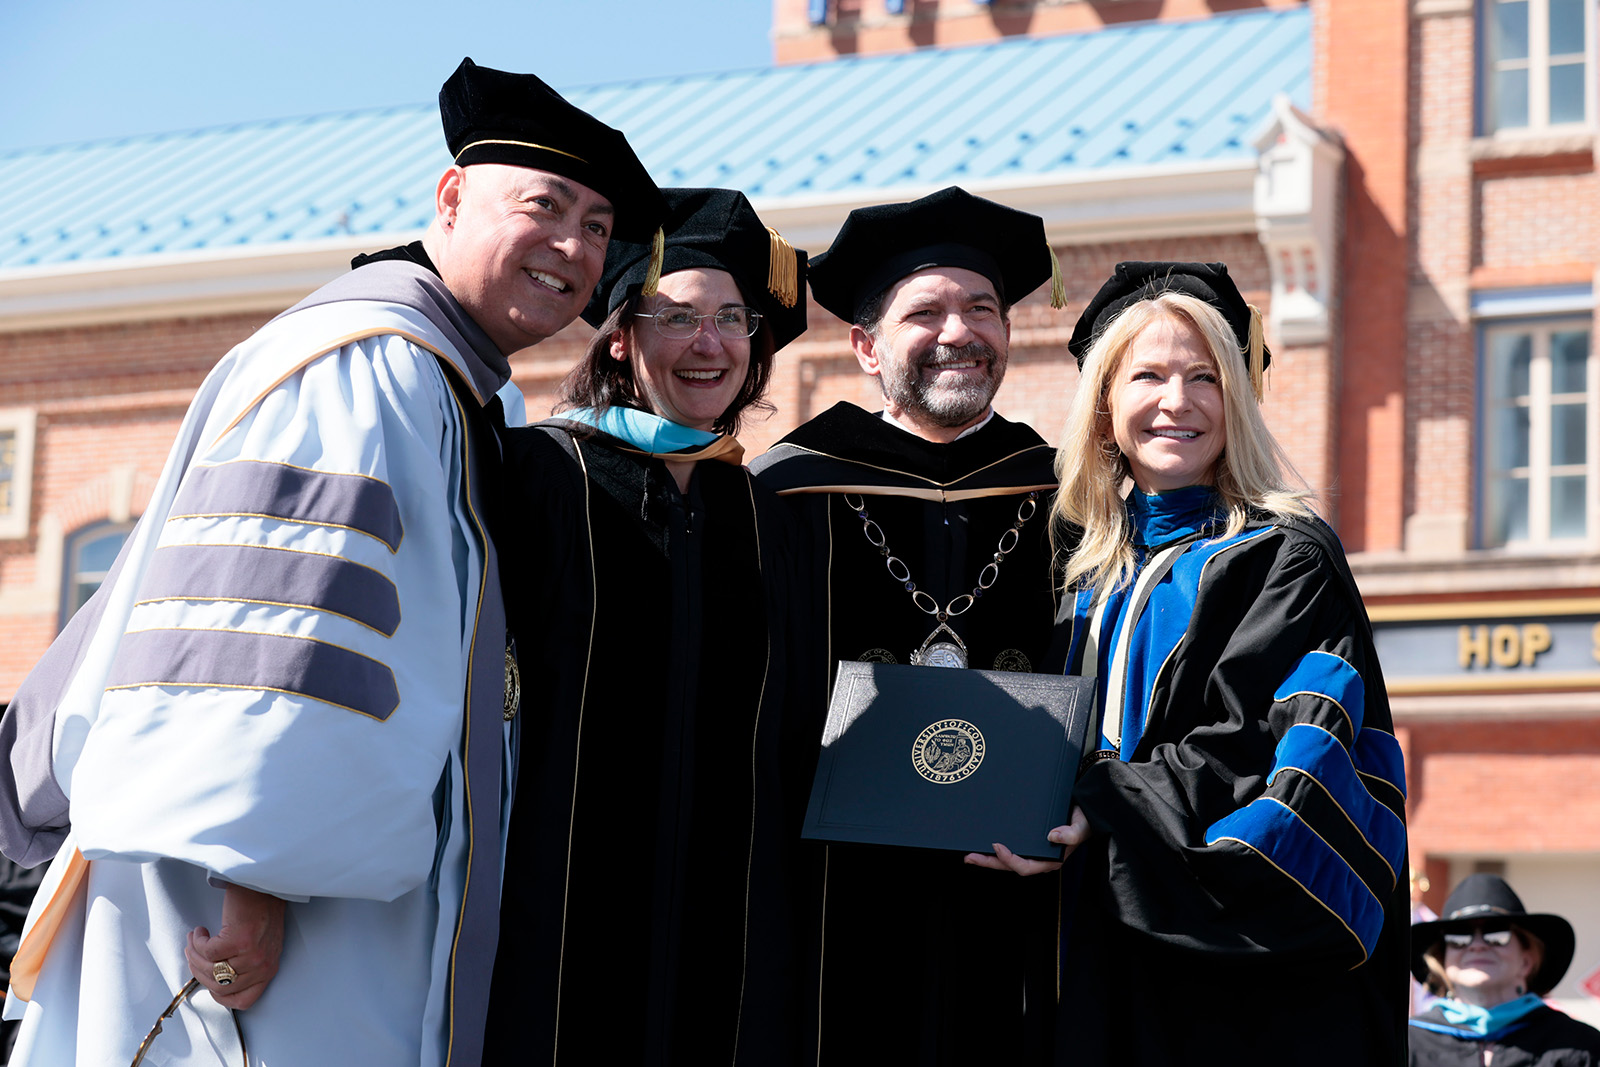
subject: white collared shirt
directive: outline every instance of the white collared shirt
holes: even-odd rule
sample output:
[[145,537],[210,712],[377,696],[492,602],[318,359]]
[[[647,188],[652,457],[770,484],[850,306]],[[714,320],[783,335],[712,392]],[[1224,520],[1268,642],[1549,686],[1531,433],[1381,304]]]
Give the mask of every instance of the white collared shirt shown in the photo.
[[[980,430],[992,420],[996,413],[992,404],[984,418],[972,426],[962,431],[954,440],[959,440]],[[918,432],[893,417],[886,409],[878,414],[886,422],[916,436],[921,436]]]

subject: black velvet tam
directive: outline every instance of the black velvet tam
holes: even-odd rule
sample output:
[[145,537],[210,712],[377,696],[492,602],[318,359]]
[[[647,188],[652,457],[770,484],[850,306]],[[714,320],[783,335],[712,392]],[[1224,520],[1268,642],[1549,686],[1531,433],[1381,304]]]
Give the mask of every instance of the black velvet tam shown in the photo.
[[[668,206],[661,276],[692,268],[724,270],[735,278],[745,299],[760,312],[773,333],[777,349],[783,347],[806,330],[806,252],[794,249],[764,225],[742,192],[717,188],[669,188],[661,190]],[[649,273],[652,243],[649,237],[639,241],[611,240],[603,274],[583,318],[597,328],[628,295],[640,291]]]
[[622,134],[566,101],[538,77],[481,67],[466,57],[439,91],[440,110],[448,147],[458,165],[497,163],[538,169],[573,179],[607,198],[617,211],[614,236],[646,241],[659,225],[666,208],[658,189]]
[[[1248,351],[1251,312],[1223,263],[1127,261],[1117,264],[1112,276],[1093,297],[1077,321],[1068,347],[1080,369],[1093,342],[1120,313],[1132,304],[1170,292],[1187,294],[1207,302],[1221,312],[1235,334],[1241,353]],[[1263,347],[1263,369],[1270,363],[1271,353]]]
[[974,195],[954,185],[914,201],[859,208],[850,213],[831,247],[811,261],[811,288],[815,301],[843,320],[855,323],[862,308],[899,279],[933,266],[970,269],[992,281],[1006,306],[1014,304],[1052,277],[1054,266],[1042,218]]

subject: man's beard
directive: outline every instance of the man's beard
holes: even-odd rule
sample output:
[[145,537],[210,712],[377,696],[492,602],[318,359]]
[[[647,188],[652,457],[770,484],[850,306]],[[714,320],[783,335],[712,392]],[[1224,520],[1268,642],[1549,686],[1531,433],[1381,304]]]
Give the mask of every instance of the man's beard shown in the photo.
[[[880,385],[886,398],[899,408],[932,425],[947,428],[958,427],[973,422],[987,410],[1003,379],[1006,367],[1006,355],[997,353],[986,343],[977,340],[958,348],[938,344],[917,361],[896,359],[879,374]],[[962,375],[955,381],[942,381],[943,375],[926,378],[923,372],[939,364],[977,360],[983,371],[982,377]]]

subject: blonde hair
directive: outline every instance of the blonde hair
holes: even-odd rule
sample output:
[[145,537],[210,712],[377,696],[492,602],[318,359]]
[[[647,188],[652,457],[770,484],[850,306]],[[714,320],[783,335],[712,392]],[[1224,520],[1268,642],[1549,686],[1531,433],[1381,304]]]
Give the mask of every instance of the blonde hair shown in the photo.
[[1111,381],[1121,368],[1135,339],[1152,323],[1166,318],[1194,327],[1217,366],[1223,400],[1225,443],[1214,469],[1214,487],[1228,515],[1219,537],[1238,534],[1254,512],[1281,519],[1312,516],[1312,495],[1265,424],[1237,338],[1219,310],[1199,298],[1171,290],[1129,306],[1111,322],[1087,352],[1054,465],[1060,485],[1051,511],[1051,536],[1059,548],[1071,526],[1083,530],[1064,572],[1064,588],[1120,586],[1132,579],[1135,569],[1131,527],[1123,500],[1123,485],[1132,472],[1112,437],[1108,403]]

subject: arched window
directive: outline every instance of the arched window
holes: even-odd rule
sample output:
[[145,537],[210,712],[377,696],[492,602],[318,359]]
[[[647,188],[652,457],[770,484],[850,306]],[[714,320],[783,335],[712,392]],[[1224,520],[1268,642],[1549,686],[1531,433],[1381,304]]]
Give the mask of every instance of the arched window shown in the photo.
[[101,585],[133,527],[131,522],[119,523],[103,522],[79,529],[67,538],[64,552],[65,566],[61,617],[60,622],[63,627]]

